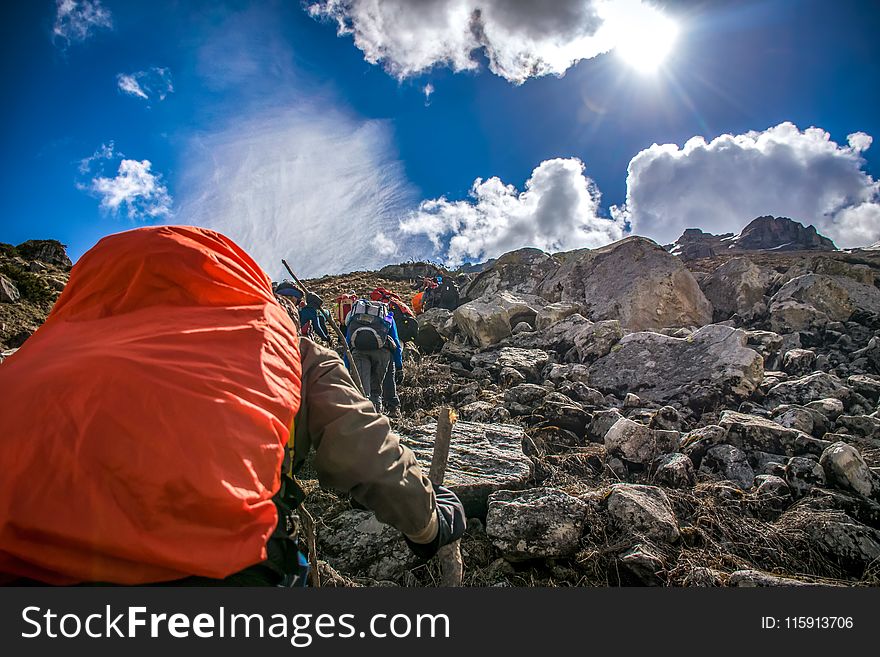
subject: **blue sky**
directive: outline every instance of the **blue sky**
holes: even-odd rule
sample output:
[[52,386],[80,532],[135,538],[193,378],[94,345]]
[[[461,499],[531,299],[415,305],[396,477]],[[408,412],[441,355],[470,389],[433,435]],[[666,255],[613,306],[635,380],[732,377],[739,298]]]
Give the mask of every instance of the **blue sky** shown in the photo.
[[[459,261],[483,259],[522,245],[554,249],[596,246],[634,231],[666,243],[691,224],[715,231],[738,230],[757,214],[785,214],[816,226],[844,247],[880,240],[876,149],[868,136],[880,136],[880,91],[875,70],[880,57],[880,12],[875,1],[664,2],[658,8],[678,25],[678,38],[660,71],[638,72],[613,50],[564,65],[564,75],[529,76],[520,84],[496,73],[505,49],[524,48],[536,17],[517,14],[519,2],[461,0],[482,10],[489,48],[462,52],[477,68],[456,72],[448,61],[431,61],[421,70],[411,70],[417,53],[405,51],[394,34],[381,34],[361,22],[357,0],[334,7],[359,38],[338,34],[332,17],[313,17],[299,0],[216,2],[82,0],[35,0],[4,7],[3,74],[7,89],[2,118],[0,241],[16,243],[33,238],[57,238],[76,259],[105,234],[158,222],[199,223],[225,232],[242,243],[276,277],[280,258],[287,257],[306,275],[370,267],[411,257]],[[436,36],[433,14],[405,17],[421,44]],[[133,76],[147,98],[123,91],[120,76]],[[112,156],[88,159],[112,143]],[[372,48],[384,55],[378,63],[367,62]],[[563,24],[547,18],[548,32]],[[119,178],[126,160],[131,178]],[[438,8],[455,0],[429,0]]]

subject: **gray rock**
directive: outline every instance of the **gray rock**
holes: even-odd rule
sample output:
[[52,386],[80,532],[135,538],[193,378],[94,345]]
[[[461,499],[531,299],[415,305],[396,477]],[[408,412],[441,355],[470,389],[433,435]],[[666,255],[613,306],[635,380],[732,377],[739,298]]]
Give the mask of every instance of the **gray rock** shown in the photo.
[[844,412],[844,403],[839,399],[831,397],[816,400],[807,403],[806,408],[818,411],[829,420],[833,421]]
[[534,320],[537,314],[537,308],[544,303],[536,297],[525,298],[506,292],[500,292],[496,294],[483,296],[460,306],[453,313],[454,323],[462,333],[476,346],[484,348],[494,345],[512,334],[512,326],[521,321]]
[[535,488],[524,491],[497,491],[489,497],[485,531],[494,544],[508,561],[518,561],[535,558],[554,558],[571,556],[578,551],[580,538],[584,531],[588,506],[578,498],[553,488]]
[[623,417],[617,409],[595,411],[588,431],[588,435],[591,440],[597,442],[604,442],[604,437],[615,423]]
[[804,349],[793,349],[786,352],[783,356],[783,368],[785,372],[791,375],[803,375],[811,372],[816,361],[816,352]]
[[677,452],[678,444],[672,444],[665,432],[660,434],[661,440],[658,445],[658,432],[644,425],[622,417],[605,433],[604,444],[608,454],[622,459],[629,462],[644,465],[650,464],[656,457],[664,453]]
[[515,335],[532,332],[535,330],[528,322],[522,321],[512,328],[512,334]]
[[772,297],[770,305],[770,319],[771,329],[779,333],[807,330],[816,326],[820,326],[832,321],[847,321],[856,307],[851,299],[848,291],[834,278],[823,275],[810,273],[790,280]]
[[866,568],[880,558],[880,531],[857,522],[845,513],[838,511],[816,511],[808,513],[785,512],[778,522],[801,530],[808,536],[816,548],[855,577],[862,577]]
[[756,498],[775,509],[781,510],[789,506],[792,501],[792,497],[790,488],[784,479],[778,476],[766,474],[762,474],[755,477],[756,490],[755,491]]
[[852,390],[873,401],[876,403],[880,397],[880,379],[867,375],[852,375],[847,378],[847,384]]
[[552,325],[569,316],[577,313],[581,313],[581,308],[580,304],[571,302],[556,302],[543,307],[538,312],[535,325],[535,329],[539,331],[547,329]]
[[718,445],[708,449],[701,462],[700,472],[717,474],[726,480],[731,481],[743,490],[749,490],[754,483],[755,475],[748,461],[747,455],[740,449],[731,445]]
[[448,310],[440,308],[432,308],[417,316],[418,330],[415,338],[415,342],[423,353],[435,353],[441,350],[447,340],[451,339],[455,329],[452,313]]
[[630,237],[596,250],[582,250],[571,255],[554,274],[548,277],[542,285],[540,294],[551,301],[571,301],[583,305],[585,317],[593,321],[618,319],[624,327],[633,330],[679,326],[703,325],[711,322],[712,308],[693,276],[680,261],[651,240],[640,237]]
[[811,454],[820,455],[828,445],[827,441],[815,438],[795,429],[785,427],[765,418],[731,411],[723,411],[719,425],[727,430],[726,442],[748,452],[758,450],[775,454],[796,455]]
[[858,450],[844,442],[835,442],[824,451],[819,462],[824,471],[827,482],[832,486],[843,490],[855,492],[864,497],[880,500],[880,478],[869,468]]
[[657,459],[656,464],[657,468],[653,480],[655,483],[663,485],[670,488],[688,488],[693,486],[696,480],[696,476],[693,464],[690,458],[683,454],[677,453],[663,455]]
[[[456,493],[462,502],[468,517],[480,517],[486,514],[488,496],[496,490],[524,488],[531,474],[532,466],[531,461],[522,451],[524,432],[520,426],[500,424],[485,424],[460,421],[454,424],[446,475],[443,483]],[[427,472],[430,466],[437,424],[432,423],[401,433],[402,441],[414,451],[421,467]]]
[[776,408],[770,415],[770,419],[785,427],[793,428],[800,431],[813,435],[824,435],[828,428],[829,423],[826,417],[817,410],[797,405],[783,405]]
[[853,435],[867,438],[880,439],[880,419],[865,415],[852,416],[850,415],[840,415],[837,420],[838,432],[845,432]]
[[639,543],[620,555],[619,560],[624,570],[633,575],[644,586],[660,586],[664,585],[666,577],[665,563],[662,557],[658,555],[647,545]]
[[633,333],[623,337],[611,353],[595,362],[590,369],[591,385],[603,391],[622,395],[629,391],[636,392],[643,400],[666,402],[676,399],[684,399],[691,403],[704,398],[707,405],[722,398],[742,399],[751,395],[763,380],[763,360],[757,352],[745,346],[746,336],[743,331],[720,325],[711,325],[703,327],[687,338],[675,338],[651,332]]
[[755,350],[764,358],[765,364],[765,369],[771,369],[776,365],[776,361],[783,344],[783,337],[775,332],[756,330],[746,331],[747,341],[747,346]]
[[495,294],[505,291],[521,294],[536,294],[544,279],[558,269],[559,263],[547,253],[535,248],[526,248],[501,255],[492,265],[482,272],[469,284],[462,289],[462,294],[465,298],[474,299],[489,294]]
[[13,303],[17,302],[21,296],[19,291],[12,281],[0,274],[0,302]]
[[335,569],[350,575],[354,574],[384,581],[400,582],[407,571],[419,565],[420,561],[408,548],[401,533],[393,527],[379,522],[371,512],[351,509],[323,522],[317,537],[321,556]]
[[470,365],[474,368],[484,368],[496,375],[504,368],[511,368],[523,374],[529,382],[539,380],[541,372],[551,358],[547,352],[536,349],[523,349],[512,347],[503,347],[500,349],[478,353],[471,358]]
[[751,319],[766,312],[767,308],[764,302],[764,296],[771,282],[770,272],[759,267],[746,258],[734,258],[721,265],[700,285],[714,309],[714,320],[721,321],[728,319],[735,314],[746,319]]
[[611,487],[611,491],[607,499],[608,513],[612,520],[620,529],[655,540],[672,543],[678,541],[680,534],[678,523],[665,492],[658,487],[634,484],[616,484]]
[[727,429],[717,425],[709,425],[692,430],[682,437],[681,444],[681,451],[690,458],[696,467],[699,467],[708,449],[717,445],[725,444],[727,441]]
[[823,468],[819,464],[817,460],[804,457],[792,457],[785,467],[785,479],[794,497],[799,498],[805,496],[814,486],[824,486],[826,482]]
[[808,402],[831,397],[844,400],[849,396],[850,390],[837,376],[822,372],[818,372],[802,377],[786,381],[773,386],[767,393],[767,402],[773,404],[799,404],[809,406]]
[[615,345],[620,341],[624,334],[620,321],[616,320],[603,320],[583,327],[574,337],[574,343],[579,359],[584,363],[590,363],[609,354]]

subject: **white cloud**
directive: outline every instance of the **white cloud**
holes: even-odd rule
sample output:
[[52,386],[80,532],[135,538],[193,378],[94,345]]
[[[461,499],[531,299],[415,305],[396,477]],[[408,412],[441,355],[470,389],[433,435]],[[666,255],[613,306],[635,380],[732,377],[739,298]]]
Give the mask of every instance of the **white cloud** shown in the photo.
[[391,255],[412,253],[396,234],[396,219],[412,201],[401,166],[395,158],[388,126],[383,122],[355,120],[324,106],[294,106],[283,109],[256,108],[213,133],[194,140],[185,159],[181,188],[189,191],[178,206],[176,221],[209,227],[227,235],[249,252],[272,277],[285,275],[279,260],[285,257],[300,277],[377,268],[388,263]]
[[514,83],[521,83],[530,77],[561,74],[578,62],[605,53],[627,39],[629,25],[636,23],[642,28],[663,15],[644,0],[557,0],[550,2],[522,0],[317,0],[307,6],[312,17],[336,21],[339,35],[351,35],[369,63],[382,63],[391,74],[399,78],[413,76],[436,66],[447,66],[456,71],[473,70],[479,67],[477,54],[485,56],[492,72]]
[[[124,155],[115,151],[114,143],[102,144],[93,155],[80,161],[79,172],[92,178],[88,183],[77,183],[78,188],[91,193],[100,199],[101,208],[116,215],[124,208],[130,219],[166,217],[171,214],[172,199],[160,174],[152,172],[152,163],[148,160],[139,160],[126,159]],[[103,175],[107,163],[120,159],[115,175],[111,176]]]
[[467,259],[483,260],[520,248],[529,246],[551,251],[600,246],[621,238],[624,233],[624,222],[599,217],[598,212],[601,195],[592,180],[585,176],[583,163],[577,158],[545,160],[533,171],[522,192],[494,177],[487,180],[477,179],[470,190],[471,200],[450,201],[444,198],[425,201],[399,225],[404,234],[427,236],[441,256],[451,265],[457,265]]
[[161,101],[174,91],[171,75],[169,69],[162,67],[151,67],[150,69],[129,74],[117,74],[117,87],[124,93],[147,100],[156,97]]
[[711,232],[737,232],[753,218],[763,215],[786,216],[806,224],[811,224],[841,247],[864,245],[880,239],[880,186],[864,169],[865,161],[861,153],[871,145],[872,137],[860,132],[851,134],[845,147],[834,142],[826,131],[815,127],[801,131],[791,123],[786,122],[761,132],[754,131],[739,135],[722,135],[708,142],[702,137],[691,138],[681,147],[674,144],[654,145],[636,155],[628,166],[626,207],[613,209],[614,215],[631,219],[634,231],[664,243],[676,240],[685,228],[698,227]]
[[56,15],[53,27],[53,35],[67,43],[84,41],[92,34],[100,28],[112,28],[112,20],[110,12],[101,4],[100,0],[56,0]]
[[93,180],[91,189],[101,197],[101,207],[116,214],[124,205],[130,218],[150,217],[152,218],[171,215],[172,200],[160,175],[151,172],[151,163],[148,159],[140,161],[124,159],[119,164],[117,175],[113,178],[98,177]]

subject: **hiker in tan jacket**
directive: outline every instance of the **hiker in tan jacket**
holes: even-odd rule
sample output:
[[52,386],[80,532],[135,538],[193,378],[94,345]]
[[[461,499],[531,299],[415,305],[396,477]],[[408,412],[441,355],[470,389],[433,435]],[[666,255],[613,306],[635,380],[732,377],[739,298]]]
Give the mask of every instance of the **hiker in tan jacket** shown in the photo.
[[[427,476],[421,470],[412,451],[400,444],[386,417],[374,411],[373,404],[358,392],[349,373],[337,353],[303,338],[300,343],[302,365],[302,405],[295,424],[292,470],[296,472],[303,464],[310,449],[316,450],[313,464],[322,486],[351,493],[355,500],[375,512],[377,519],[398,528],[414,544],[430,545],[438,536],[437,494]],[[455,513],[464,514],[457,499],[451,492],[445,490],[439,501],[441,505],[454,501]],[[454,517],[460,524],[463,531],[464,517]],[[443,538],[443,544],[453,539]]]

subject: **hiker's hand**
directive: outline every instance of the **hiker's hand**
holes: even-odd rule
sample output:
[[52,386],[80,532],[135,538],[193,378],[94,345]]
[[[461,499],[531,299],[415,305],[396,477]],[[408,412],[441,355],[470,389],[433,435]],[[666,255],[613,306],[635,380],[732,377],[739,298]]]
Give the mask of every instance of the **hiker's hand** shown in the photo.
[[413,553],[426,560],[434,556],[441,547],[461,538],[466,528],[466,516],[461,502],[453,492],[442,486],[434,486],[437,505],[438,532],[435,540],[430,543],[424,544],[415,543],[407,538],[406,541]]
[[403,384],[404,378],[404,373],[402,369],[399,369],[395,370],[395,383],[399,386]]

